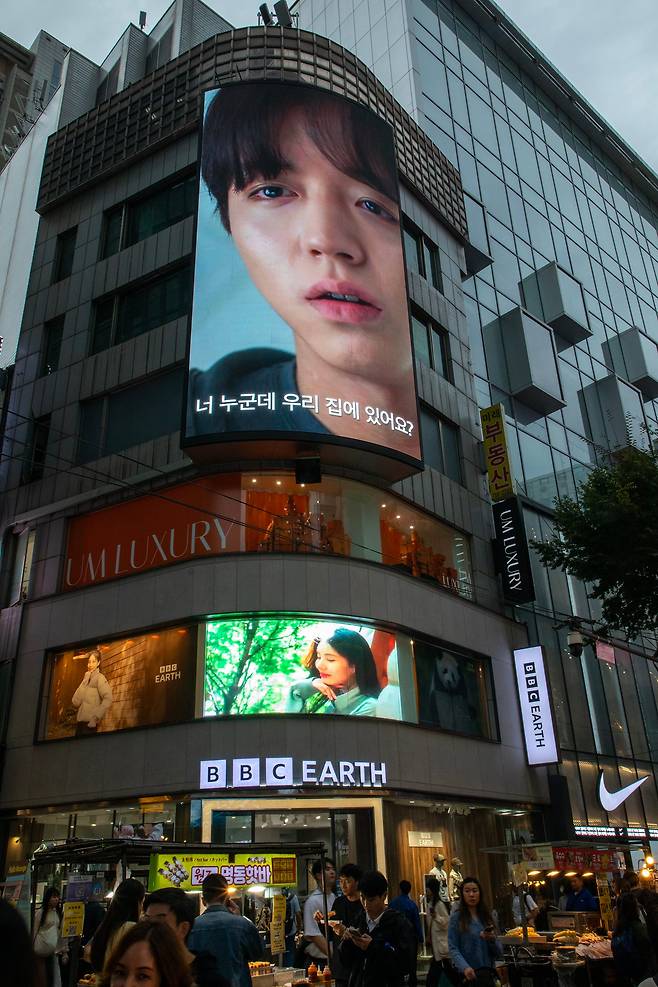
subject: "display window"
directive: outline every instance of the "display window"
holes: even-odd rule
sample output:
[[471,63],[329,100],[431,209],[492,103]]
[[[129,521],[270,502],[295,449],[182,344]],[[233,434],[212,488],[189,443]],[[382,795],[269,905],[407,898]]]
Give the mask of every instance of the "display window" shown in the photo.
[[123,729],[179,722],[194,719],[197,648],[197,626],[192,625],[158,630],[126,638],[99,642],[85,647],[62,650],[48,655],[46,671],[47,685],[43,710],[42,737],[49,740],[106,733]]
[[291,473],[252,473],[211,475],[70,520],[61,587],[65,592],[184,561],[236,553],[311,553],[356,558],[392,567],[467,599],[473,599],[473,577],[468,537],[394,495],[356,481],[324,475],[320,484],[298,484]]

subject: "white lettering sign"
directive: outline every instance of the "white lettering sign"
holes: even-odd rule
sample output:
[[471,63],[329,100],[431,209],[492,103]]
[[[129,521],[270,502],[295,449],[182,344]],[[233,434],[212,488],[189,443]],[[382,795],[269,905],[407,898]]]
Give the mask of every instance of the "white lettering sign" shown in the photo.
[[257,758],[206,760],[200,761],[200,788],[204,790],[211,789],[269,787],[273,788],[309,785],[328,787],[384,787],[387,781],[386,762],[310,760],[295,761],[289,757],[268,757],[264,759],[264,770],[261,770],[261,759]]
[[559,759],[549,693],[545,670],[543,651],[540,645],[514,651],[515,669],[528,763],[533,766],[557,763]]

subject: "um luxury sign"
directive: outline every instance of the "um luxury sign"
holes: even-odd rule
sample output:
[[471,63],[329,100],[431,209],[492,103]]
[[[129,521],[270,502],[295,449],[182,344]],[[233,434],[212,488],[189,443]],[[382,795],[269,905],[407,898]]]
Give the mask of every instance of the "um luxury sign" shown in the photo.
[[327,787],[383,787],[387,782],[386,762],[301,760],[288,757],[255,757],[230,759],[204,760],[200,761],[200,789],[213,789],[268,787],[275,788],[308,785]]
[[527,539],[524,526],[522,510],[516,496],[493,504],[494,525],[496,537],[495,542],[495,551],[498,570],[501,575],[504,599],[516,605],[534,601],[535,597]]

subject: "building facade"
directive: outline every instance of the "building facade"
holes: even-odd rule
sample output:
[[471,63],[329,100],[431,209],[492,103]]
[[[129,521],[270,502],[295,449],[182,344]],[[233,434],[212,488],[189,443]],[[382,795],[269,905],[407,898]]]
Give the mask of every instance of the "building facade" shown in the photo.
[[[571,659],[553,626],[558,617],[591,614],[583,588],[533,564],[536,601],[524,609],[505,607],[494,562],[491,506],[483,475],[479,408],[504,402],[515,478],[529,535],[542,536],[557,492],[570,492],[596,460],[596,448],[618,440],[604,430],[615,414],[652,422],[655,348],[655,210],[650,171],[623,162],[624,146],[594,139],[580,103],[566,112],[553,74],[542,87],[512,26],[457,4],[301,1],[298,29],[207,30],[205,5],[174,4],[151,39],[131,28],[115,48],[89,108],[50,137],[40,178],[38,226],[8,412],[3,462],[2,680],[6,703],[1,801],[5,824],[6,874],[20,873],[30,852],[43,840],[156,831],[174,840],[283,843],[320,835],[340,862],[354,857],[420,884],[437,849],[481,873],[491,897],[507,883],[506,866],[481,848],[564,835],[555,829],[548,804],[566,776],[574,824],[641,829],[658,826],[652,733],[657,717],[653,665],[620,649],[605,663],[588,651]],[[390,124],[395,139],[424,467],[393,484],[353,461],[322,466],[320,482],[302,481],[299,456],[245,455],[196,464],[181,448],[180,430],[191,305],[202,93],[225,83],[266,80],[308,84],[356,100]],[[282,676],[340,627],[366,638],[378,669],[377,702],[370,716],[307,716],[284,709]],[[535,643],[544,645],[562,758],[560,766],[529,765],[512,653]],[[595,794],[600,770],[611,791],[641,777],[650,779],[615,812],[605,815]],[[88,685],[98,657],[106,687],[98,715],[81,719],[74,697]],[[205,25],[200,43],[170,48],[186,24]],[[638,347],[646,362],[643,373],[626,365]],[[143,67],[131,75],[127,67],[139,44]]]

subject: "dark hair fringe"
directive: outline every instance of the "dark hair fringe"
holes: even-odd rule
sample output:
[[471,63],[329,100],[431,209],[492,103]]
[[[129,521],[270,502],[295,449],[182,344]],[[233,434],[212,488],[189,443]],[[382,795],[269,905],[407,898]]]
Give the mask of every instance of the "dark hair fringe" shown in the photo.
[[466,884],[474,884],[478,887],[480,894],[480,898],[476,908],[476,913],[483,926],[487,926],[493,924],[491,913],[485,904],[483,898],[481,882],[475,877],[469,876],[464,879],[460,888],[459,911],[459,922],[460,930],[464,932],[468,931],[471,923],[471,915],[470,910],[463,897],[463,890]]
[[228,197],[231,189],[243,190],[254,178],[274,179],[289,166],[281,151],[280,140],[292,115],[298,116],[308,137],[328,161],[341,172],[375,189],[397,204],[399,200],[396,160],[390,127],[371,110],[342,96],[304,84],[271,82],[230,84],[218,91],[210,103],[204,120],[201,165],[202,177],[215,201],[222,223],[229,234]]

